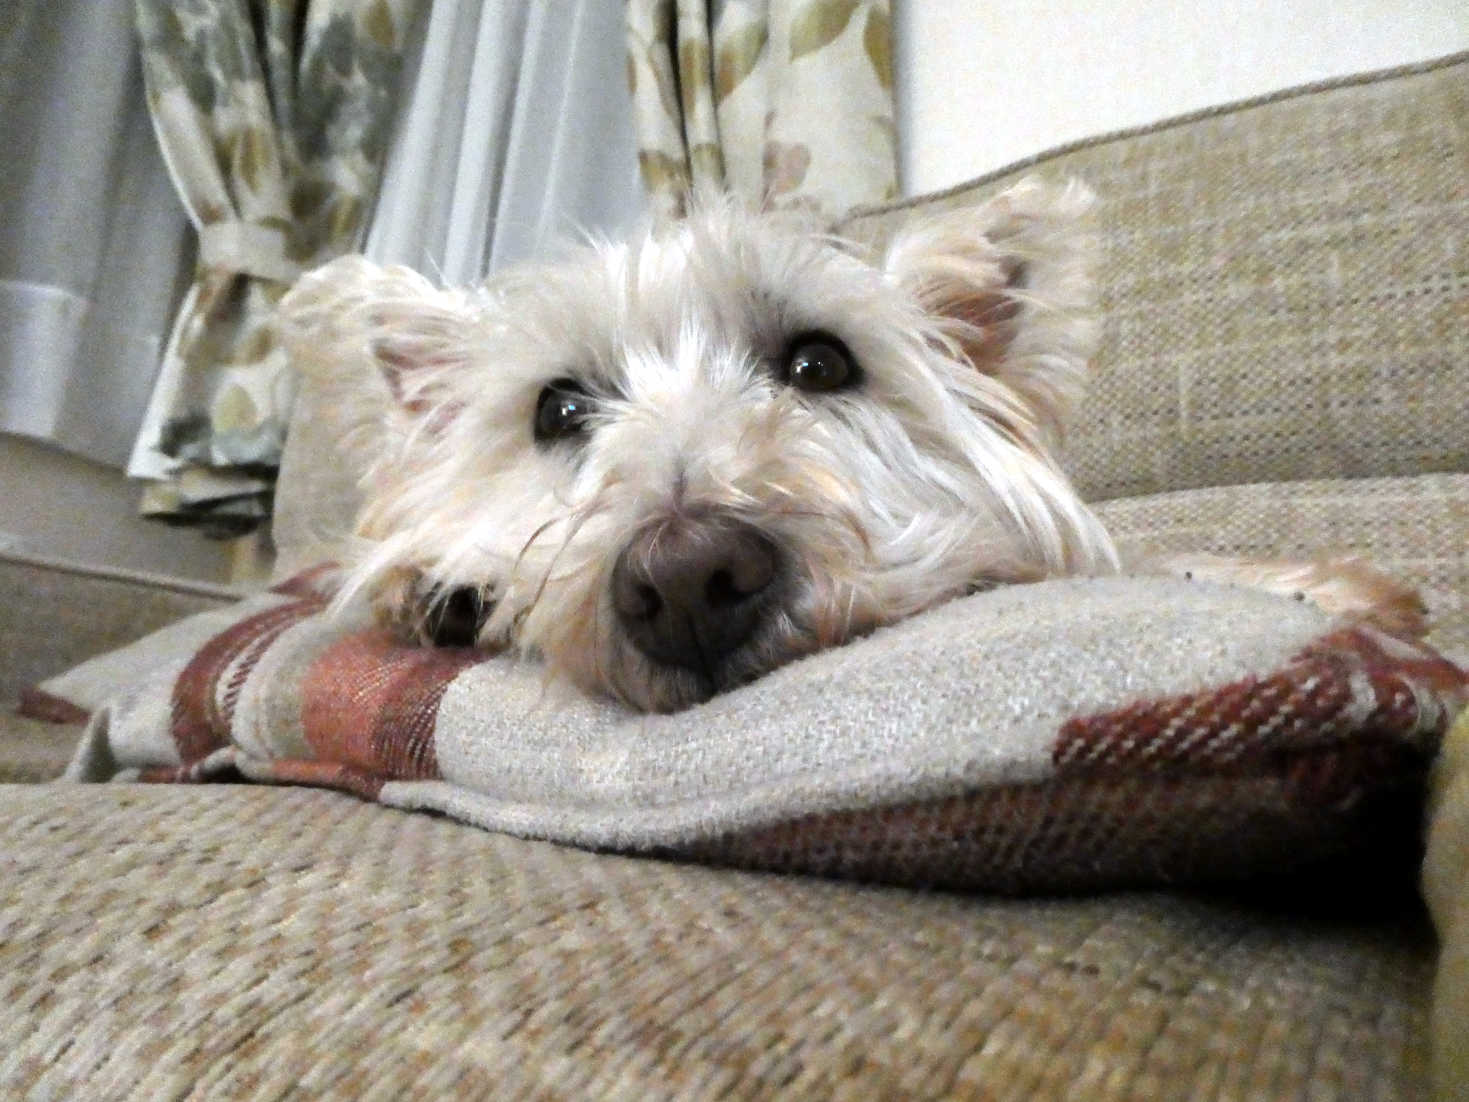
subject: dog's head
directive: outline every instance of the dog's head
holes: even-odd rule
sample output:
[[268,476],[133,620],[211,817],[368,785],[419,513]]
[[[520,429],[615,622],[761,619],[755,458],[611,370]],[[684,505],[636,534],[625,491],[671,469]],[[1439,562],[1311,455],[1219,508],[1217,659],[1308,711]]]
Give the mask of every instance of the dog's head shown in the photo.
[[[367,591],[386,619],[434,642],[523,648],[581,686],[653,711],[683,708],[789,661],[981,587],[1104,568],[1114,560],[1109,540],[1060,473],[1053,451],[1095,342],[1083,190],[1025,183],[983,205],[916,221],[875,258],[783,217],[716,208],[630,243],[590,245],[560,263],[523,267],[470,290],[441,290],[409,271],[344,258],[307,277],[283,305],[297,355],[353,385],[372,451],[347,591]],[[361,381],[369,361],[387,387]]]

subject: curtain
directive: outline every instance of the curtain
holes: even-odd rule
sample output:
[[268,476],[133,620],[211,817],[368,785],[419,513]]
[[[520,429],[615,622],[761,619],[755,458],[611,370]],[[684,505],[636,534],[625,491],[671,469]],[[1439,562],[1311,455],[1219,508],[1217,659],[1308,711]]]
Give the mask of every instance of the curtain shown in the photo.
[[412,77],[405,81],[402,108],[364,251],[378,262],[407,264],[451,284],[474,283],[494,269],[537,254],[583,231],[614,233],[640,218],[644,210],[636,159],[636,138],[622,88],[621,8],[608,0],[568,0],[530,4],[520,0],[436,0],[428,18]]
[[421,0],[136,0],[135,12],[150,114],[172,179],[198,235],[198,262],[191,285],[176,317],[128,472],[146,480],[143,513],[226,537],[250,531],[269,515],[272,487],[295,389],[292,372],[267,323],[273,305],[299,273],[355,246],[373,197],[387,146],[404,46]]
[[627,75],[634,107],[642,179],[657,213],[676,217],[701,193],[730,192],[757,206],[808,209],[832,219],[857,206],[897,197],[897,154],[894,115],[891,23],[888,0],[627,0]]
[[0,48],[0,141],[7,163],[0,175],[0,431],[26,436],[117,469],[124,466],[144,411],[172,316],[192,262],[189,225],[178,205],[151,131],[128,5],[87,0],[23,0],[6,4]]

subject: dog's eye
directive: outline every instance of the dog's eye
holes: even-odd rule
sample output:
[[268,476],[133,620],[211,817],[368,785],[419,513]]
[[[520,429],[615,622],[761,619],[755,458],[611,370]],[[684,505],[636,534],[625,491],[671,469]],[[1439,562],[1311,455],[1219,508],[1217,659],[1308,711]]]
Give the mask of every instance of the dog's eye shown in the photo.
[[859,380],[859,370],[846,346],[838,339],[826,333],[812,333],[799,337],[791,343],[782,371],[783,381],[798,389],[809,392],[830,392],[855,385]]
[[533,425],[533,434],[536,442],[547,442],[575,437],[587,431],[587,420],[593,405],[591,397],[580,383],[570,379],[560,379],[546,386],[538,397]]
[[480,630],[492,607],[476,588],[461,587],[446,592],[440,591],[433,596],[425,617],[425,633],[436,647],[470,647],[475,644]]

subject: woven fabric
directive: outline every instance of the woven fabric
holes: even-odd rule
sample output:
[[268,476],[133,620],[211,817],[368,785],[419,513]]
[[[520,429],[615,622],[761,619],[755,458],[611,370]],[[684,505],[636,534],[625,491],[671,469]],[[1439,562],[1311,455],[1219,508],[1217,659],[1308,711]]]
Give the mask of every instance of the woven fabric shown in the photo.
[[0,783],[31,783],[54,780],[64,772],[84,731],[82,725],[53,716],[36,718],[11,713],[7,708],[0,708]]
[[109,651],[177,620],[210,608],[232,605],[240,596],[222,588],[164,578],[93,569],[22,556],[0,554],[0,702],[12,702],[26,688],[92,656]]
[[1429,642],[1462,662],[1469,662],[1469,473],[1374,479],[1339,479],[1199,489],[1100,503],[1095,509],[1128,561],[1139,562],[1153,555],[1207,553],[1236,557],[1309,560],[1322,555],[1358,555],[1393,577],[1415,586],[1424,598],[1432,627]]
[[1422,872],[1423,895],[1432,913],[1440,944],[1432,1017],[1433,1023],[1435,1078],[1439,1098],[1447,1100],[1461,1096],[1469,1086],[1469,711],[1462,715],[1445,740],[1433,772],[1427,849]]
[[317,790],[108,786],[102,788],[0,788],[0,1037],[0,1095],[20,1098],[462,1098],[669,1099],[866,1098],[1038,1100],[1419,1099],[1424,1091],[1431,938],[1418,916],[1321,917],[1234,901],[1140,894],[1057,901],[1010,901],[888,890],[599,855],[482,832],[430,816],[404,815]]
[[1464,428],[1469,379],[1469,54],[1435,64],[1269,99],[1168,123],[1146,131],[1087,142],[943,195],[857,217],[845,231],[861,241],[881,241],[913,214],[969,204],[1032,172],[1084,178],[1101,197],[1099,279],[1105,332],[1094,381],[1069,440],[1068,466],[1087,498],[1099,500],[1215,485],[1469,470],[1469,435]]
[[438,810],[491,829],[585,846],[897,883],[1029,892],[1245,877],[1313,863],[1415,822],[1425,771],[1447,724],[1469,695],[1469,674],[1427,649],[1359,627],[1333,627],[1317,608],[1254,591],[1166,578],[1069,579],[994,591],[942,606],[845,647],[821,653],[677,716],[647,716],[549,686],[535,665],[473,651],[412,647],[321,614],[324,599],[308,577],[242,606],[233,624],[167,660],[155,644],[159,672],[101,707],[68,773],[75,780],[199,781],[224,776],[339,787],[393,806]]

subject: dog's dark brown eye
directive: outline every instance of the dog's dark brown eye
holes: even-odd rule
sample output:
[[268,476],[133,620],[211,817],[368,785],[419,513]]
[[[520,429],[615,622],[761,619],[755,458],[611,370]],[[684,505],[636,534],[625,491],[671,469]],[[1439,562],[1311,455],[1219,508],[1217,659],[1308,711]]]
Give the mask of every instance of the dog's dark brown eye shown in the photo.
[[533,434],[536,441],[543,443],[580,436],[587,431],[587,420],[593,405],[591,397],[580,383],[570,379],[560,379],[546,386],[538,397],[533,426]]
[[450,647],[473,647],[492,606],[476,588],[461,587],[433,596],[425,617],[425,632],[435,646]]
[[789,385],[806,392],[829,392],[855,385],[859,379],[858,369],[845,345],[839,339],[824,333],[813,333],[798,338],[792,343],[784,365],[783,378]]

